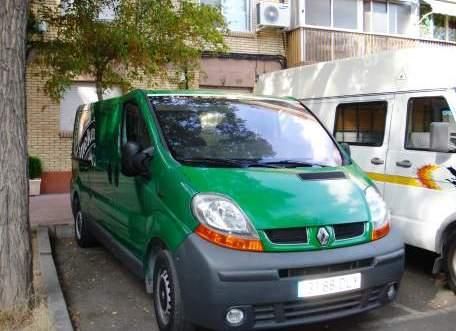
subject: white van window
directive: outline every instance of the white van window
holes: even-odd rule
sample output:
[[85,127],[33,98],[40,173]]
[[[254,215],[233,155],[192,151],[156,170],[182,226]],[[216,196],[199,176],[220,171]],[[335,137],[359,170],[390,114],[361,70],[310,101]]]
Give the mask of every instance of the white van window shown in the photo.
[[406,142],[405,147],[408,149],[422,150],[431,151],[431,123],[439,123],[444,122],[449,123],[449,150],[453,152],[456,151],[456,125],[454,117],[444,97],[438,96],[433,97],[429,97],[409,98],[408,104]]
[[336,111],[336,121],[334,134],[338,142],[347,143],[353,145],[376,146],[382,146],[384,138],[387,109],[387,102],[383,101],[376,102],[368,102],[344,104],[338,105]]

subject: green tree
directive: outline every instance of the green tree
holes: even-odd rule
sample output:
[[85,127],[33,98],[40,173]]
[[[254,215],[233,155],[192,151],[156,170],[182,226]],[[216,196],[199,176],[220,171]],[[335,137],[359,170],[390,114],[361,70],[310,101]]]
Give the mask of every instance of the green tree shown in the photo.
[[[129,89],[132,81],[150,79],[158,76],[170,78],[168,73],[179,71],[186,81],[191,71],[196,69],[203,51],[224,52],[226,48],[223,35],[226,31],[226,25],[220,10],[214,7],[202,5],[190,0],[63,0],[59,8],[52,8],[41,5],[37,16],[47,24],[50,37],[37,43],[37,54],[34,59],[43,67],[43,73],[48,79],[45,84],[46,91],[52,98],[59,99],[64,90],[79,76],[90,76],[96,84],[98,98],[102,99],[104,89],[117,85]],[[106,9],[115,13],[113,20],[101,19],[100,14]]]

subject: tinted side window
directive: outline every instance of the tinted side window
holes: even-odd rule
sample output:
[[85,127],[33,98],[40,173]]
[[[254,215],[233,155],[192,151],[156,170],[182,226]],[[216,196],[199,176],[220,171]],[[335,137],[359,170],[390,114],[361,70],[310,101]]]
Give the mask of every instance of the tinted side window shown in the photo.
[[378,102],[369,102],[345,104],[338,105],[336,112],[335,136],[337,141],[347,143],[353,145],[376,146],[382,146],[384,138],[387,109],[387,102],[382,101]]
[[80,134],[79,129],[81,126],[81,122],[80,124],[81,119],[81,115],[82,111],[79,109],[78,109],[75,115],[74,129],[73,132],[73,141],[72,156],[73,158],[77,158],[77,154],[78,146],[80,139]]
[[138,142],[142,149],[150,147],[152,145],[150,137],[148,133],[146,123],[140,111],[138,106],[132,103],[127,103],[124,107],[124,120],[122,138],[123,136],[122,143],[124,144],[127,142]]
[[456,146],[456,124],[452,113],[445,98],[440,96],[436,96],[434,97],[430,97],[410,98],[408,102],[407,124],[406,141],[405,147],[408,149],[430,150],[431,144],[431,123],[440,123],[444,122],[449,123],[449,130],[450,134],[449,141],[449,146],[450,150],[454,150]]
[[86,105],[78,109],[75,116],[75,121],[73,133],[73,150],[72,155],[74,159],[88,161],[92,160],[93,149],[95,145],[95,123],[92,118],[92,115],[90,107]]

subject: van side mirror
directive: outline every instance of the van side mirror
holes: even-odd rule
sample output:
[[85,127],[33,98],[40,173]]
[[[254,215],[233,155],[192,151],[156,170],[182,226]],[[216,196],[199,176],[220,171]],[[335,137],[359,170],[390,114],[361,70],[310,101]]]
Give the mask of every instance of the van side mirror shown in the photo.
[[349,144],[347,143],[340,143],[340,145],[347,155],[351,157],[351,148]]
[[153,147],[151,147],[141,151],[140,145],[135,142],[128,142],[122,147],[121,166],[121,170],[124,175],[128,177],[144,176],[148,176],[149,172],[148,161],[152,158],[153,152]]
[[450,139],[449,130],[449,123],[445,122],[432,122],[430,125],[430,146],[432,151],[443,152],[449,152],[449,137]]

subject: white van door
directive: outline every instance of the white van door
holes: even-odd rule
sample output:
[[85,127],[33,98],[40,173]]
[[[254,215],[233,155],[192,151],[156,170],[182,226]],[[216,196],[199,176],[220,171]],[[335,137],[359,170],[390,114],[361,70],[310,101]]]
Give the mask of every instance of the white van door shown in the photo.
[[409,244],[436,252],[436,234],[441,226],[456,210],[456,128],[454,103],[452,103],[454,91],[449,92],[434,92],[402,94],[396,96],[396,107],[392,121],[391,129],[393,133],[391,138],[387,161],[385,180],[385,199],[391,209],[394,224],[401,228],[405,241]]
[[338,142],[348,143],[351,147],[352,158],[376,183],[379,190],[383,193],[384,189],[384,183],[376,179],[383,176],[386,168],[388,143],[390,132],[390,124],[394,98],[390,96],[377,97],[373,98],[356,98],[349,101],[341,100],[336,107],[334,129],[334,135]]

